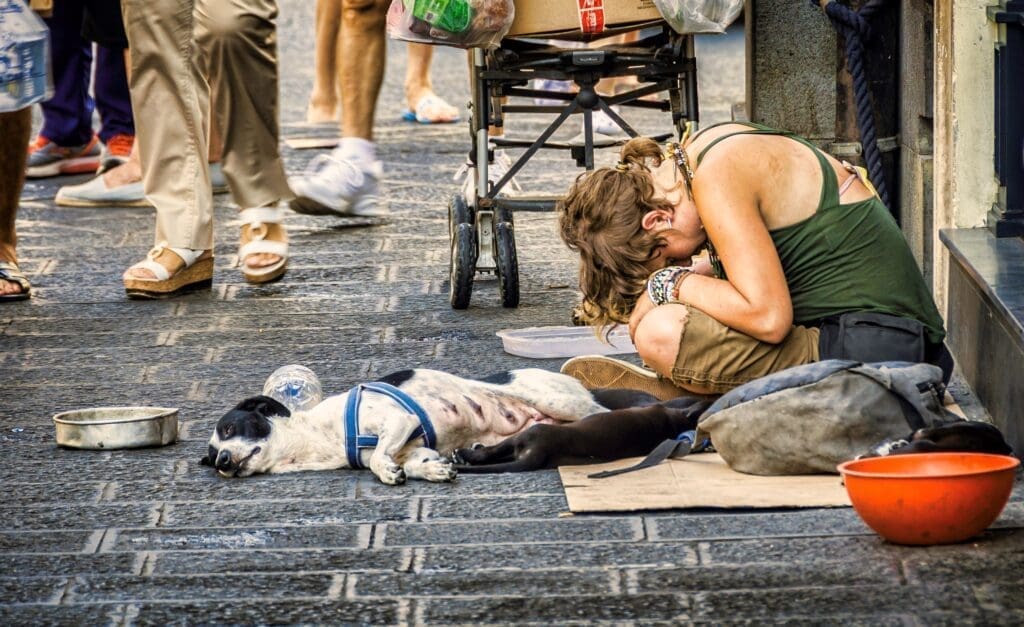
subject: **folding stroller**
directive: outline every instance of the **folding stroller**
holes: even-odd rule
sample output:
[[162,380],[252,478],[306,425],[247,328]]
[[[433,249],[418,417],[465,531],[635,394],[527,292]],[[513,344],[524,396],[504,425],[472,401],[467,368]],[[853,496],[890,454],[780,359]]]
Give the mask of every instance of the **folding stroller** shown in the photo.
[[[496,50],[473,49],[471,76],[471,141],[467,175],[475,178],[470,198],[460,191],[449,202],[450,267],[450,305],[456,309],[468,308],[476,273],[496,273],[503,306],[516,308],[520,300],[519,274],[512,214],[517,211],[553,211],[558,197],[505,193],[510,181],[541,148],[568,151],[579,167],[593,170],[595,142],[592,118],[595,111],[603,111],[631,138],[638,133],[612,106],[670,111],[676,138],[682,137],[686,124],[698,121],[696,63],[692,36],[678,34],[662,21],[644,25],[639,41],[588,48],[571,47],[573,42],[551,42],[523,37],[505,38]],[[554,113],[558,115],[535,140],[488,138],[488,126],[503,127],[506,113]],[[526,149],[496,183],[489,183],[488,166],[494,156],[490,146]],[[638,86],[613,96],[601,96],[594,89],[601,78],[635,76]],[[583,115],[583,133],[579,141],[566,142],[550,141],[556,130],[574,114]],[[533,78],[574,82],[576,93],[531,88]],[[520,104],[509,97],[559,101],[558,105]],[[602,139],[598,147],[622,145],[626,140]],[[652,101],[650,97],[667,91],[669,98]],[[668,133],[653,137],[660,142],[672,136]]]

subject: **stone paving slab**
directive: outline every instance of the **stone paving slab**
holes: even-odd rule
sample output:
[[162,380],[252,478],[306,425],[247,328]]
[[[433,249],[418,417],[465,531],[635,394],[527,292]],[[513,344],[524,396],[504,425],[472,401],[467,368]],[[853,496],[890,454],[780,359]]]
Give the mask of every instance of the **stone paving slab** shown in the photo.
[[[517,309],[502,308],[494,277],[478,277],[469,310],[448,307],[447,203],[460,187],[451,177],[468,150],[467,126],[412,126],[398,121],[406,45],[391,41],[376,130],[391,217],[373,220],[299,216],[288,219],[293,252],[285,280],[268,286],[247,286],[237,269],[237,229],[231,195],[217,196],[214,289],[165,302],[128,302],[118,276],[152,244],[153,210],[56,208],[51,199],[60,185],[85,181],[87,176],[29,181],[19,217],[20,254],[38,292],[31,302],[0,306],[0,481],[6,487],[0,507],[0,625],[297,624],[421,624],[1014,625],[1024,623],[1021,596],[1024,548],[1024,491],[1019,486],[995,527],[968,543],[949,547],[901,548],[880,540],[848,509],[755,511],[705,510],[571,516],[556,471],[458,478],[454,483],[385,486],[366,472],[321,472],[223,480],[198,463],[217,418],[241,399],[258,393],[267,374],[284,363],[302,362],[317,370],[328,393],[400,369],[427,366],[471,377],[516,367],[559,368],[561,359],[532,360],[505,354],[494,332],[506,328],[567,324],[576,299],[576,259],[558,239],[553,214],[520,212],[515,219],[522,301]],[[179,440],[173,447],[117,451],[65,451],[54,446],[52,414],[70,408],[110,404],[153,404],[180,407]],[[282,129],[288,137],[334,137],[336,127],[302,122],[312,76],[312,2],[281,0]],[[724,120],[742,95],[742,34],[700,39],[702,121]],[[562,192],[577,173],[564,153],[539,155],[519,176],[529,191]],[[468,94],[464,51],[437,48],[433,75],[438,92],[463,106]],[[508,120],[508,136],[536,137],[544,115]],[[286,168],[297,173],[322,151],[284,149]],[[667,118],[645,113],[635,120],[645,133],[664,130]],[[982,412],[966,386],[955,380],[952,394],[970,411]],[[565,140],[579,131],[572,120],[555,137]],[[599,164],[614,163],[614,150],[598,153]]]

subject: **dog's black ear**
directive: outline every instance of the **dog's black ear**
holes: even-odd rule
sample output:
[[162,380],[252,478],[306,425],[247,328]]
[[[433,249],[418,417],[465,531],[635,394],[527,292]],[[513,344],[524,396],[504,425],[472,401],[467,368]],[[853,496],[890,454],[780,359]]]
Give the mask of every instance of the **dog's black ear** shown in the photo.
[[263,416],[274,416],[289,417],[291,414],[287,407],[271,397],[260,395],[243,400],[233,409],[237,410],[251,412]]

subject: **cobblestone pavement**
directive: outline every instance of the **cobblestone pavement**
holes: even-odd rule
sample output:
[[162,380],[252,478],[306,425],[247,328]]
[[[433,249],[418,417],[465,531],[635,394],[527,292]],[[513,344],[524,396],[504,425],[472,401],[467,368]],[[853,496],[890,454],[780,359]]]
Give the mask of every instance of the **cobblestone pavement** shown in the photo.
[[[60,180],[29,184],[20,218],[21,252],[38,294],[31,302],[0,307],[0,475],[6,496],[0,506],[0,624],[325,623],[668,623],[1019,624],[1024,622],[1021,573],[1024,562],[1024,499],[1019,489],[995,527],[972,544],[915,550],[886,544],[867,530],[849,509],[754,512],[705,511],[570,516],[556,471],[458,478],[452,485],[414,483],[392,489],[366,473],[341,471],[223,480],[197,464],[214,422],[231,404],[255,392],[274,367],[301,362],[319,372],[330,392],[403,367],[425,366],[471,376],[526,365],[557,368],[557,360],[533,361],[504,354],[494,332],[502,328],[566,323],[575,298],[574,260],[557,240],[551,214],[516,215],[523,299],[519,309],[502,309],[494,281],[478,281],[469,311],[448,308],[446,202],[458,187],[450,178],[468,146],[464,126],[416,127],[399,122],[403,45],[393,41],[377,130],[393,217],[381,224],[297,216],[290,222],[294,255],[285,281],[265,287],[246,286],[234,265],[237,240],[232,208],[222,196],[217,211],[217,269],[213,291],[165,302],[128,302],[118,275],[151,244],[152,211],[56,209],[51,199]],[[73,407],[144,404],[181,407],[179,443],[160,449],[98,452],[57,449],[50,415]],[[287,137],[334,132],[300,124],[311,79],[311,2],[282,2],[282,116]],[[735,61],[742,38],[737,35],[702,46],[709,81],[703,88],[706,119],[729,114],[729,81],[743,76]],[[438,49],[435,70],[439,91],[457,102],[465,98],[464,56],[458,50]],[[562,189],[574,172],[556,155],[542,157],[521,179],[532,187]],[[285,151],[289,169],[300,170],[316,151]]]

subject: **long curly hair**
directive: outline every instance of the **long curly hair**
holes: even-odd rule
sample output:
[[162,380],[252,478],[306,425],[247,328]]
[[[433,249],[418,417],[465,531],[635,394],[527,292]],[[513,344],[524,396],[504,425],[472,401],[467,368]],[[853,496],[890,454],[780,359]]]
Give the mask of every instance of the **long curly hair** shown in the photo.
[[645,289],[650,270],[648,264],[667,243],[662,237],[649,233],[642,228],[642,217],[649,211],[671,207],[667,200],[656,195],[650,168],[659,166],[663,158],[660,146],[651,138],[633,138],[622,147],[619,164],[613,168],[604,168],[581,174],[558,205],[560,234],[567,246],[580,254],[580,288],[583,294],[582,319],[588,324],[601,327],[626,322],[638,299]]

